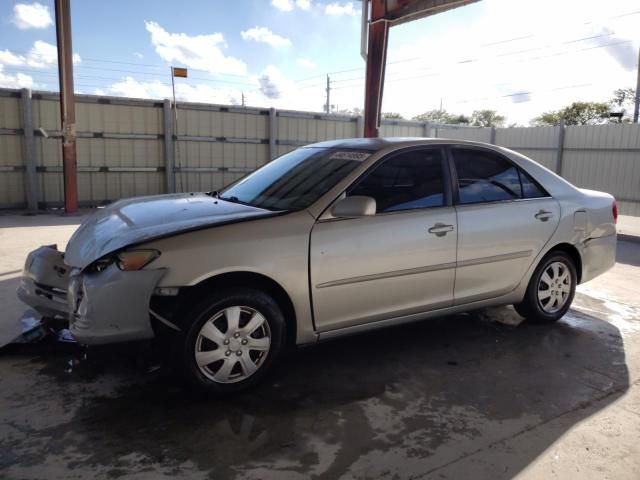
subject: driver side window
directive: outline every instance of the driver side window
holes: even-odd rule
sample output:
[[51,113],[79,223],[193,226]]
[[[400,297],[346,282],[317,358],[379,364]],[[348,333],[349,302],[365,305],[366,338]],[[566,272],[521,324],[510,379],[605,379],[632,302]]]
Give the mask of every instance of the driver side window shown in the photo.
[[377,213],[384,213],[442,206],[445,204],[445,194],[442,151],[438,149],[421,149],[398,154],[379,165],[358,184],[347,192],[349,196],[360,195],[372,197],[376,200]]
[[500,156],[491,152],[481,150],[458,148],[452,148],[452,152],[458,179],[459,204],[468,204],[499,201],[519,199],[523,198],[522,184],[520,178],[520,173],[515,166]]

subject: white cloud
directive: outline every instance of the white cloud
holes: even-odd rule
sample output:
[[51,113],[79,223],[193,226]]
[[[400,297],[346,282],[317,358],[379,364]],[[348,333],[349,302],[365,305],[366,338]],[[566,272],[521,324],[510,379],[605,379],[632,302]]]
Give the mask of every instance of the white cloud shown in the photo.
[[[192,85],[185,83],[178,83],[176,86],[176,98],[180,101],[223,104],[238,104],[241,93],[239,89],[227,87],[220,88],[205,84],[200,84]],[[172,97],[172,93],[171,86],[158,80],[149,81],[136,79],[130,76],[126,76],[122,81],[112,84],[108,89],[108,93],[113,95],[137,98],[162,99]]]
[[[180,81],[176,85],[176,97],[180,101],[234,105],[239,105],[243,93],[248,100],[248,104],[255,107],[266,108],[272,107],[316,111],[321,110],[324,100],[324,86],[309,88],[289,79],[275,66],[269,65],[259,75],[253,76],[249,81],[253,86],[229,85],[221,86],[209,83],[192,84]],[[94,90],[95,95],[109,95],[130,97],[134,98],[159,99],[172,98],[171,85],[160,80],[145,80],[127,76],[107,87]]]
[[259,87],[260,92],[266,97],[270,99],[280,99],[284,90],[286,80],[279,70],[275,66],[270,66],[265,69],[263,74],[258,77]]
[[352,2],[339,3],[341,2],[334,2],[325,6],[325,14],[333,16],[341,16],[345,15],[352,16],[359,15],[360,11],[355,8]]
[[142,53],[138,52],[133,52],[133,56],[139,59],[143,59],[144,57],[144,55]]
[[297,64],[305,68],[310,69],[314,69],[316,68],[316,64],[312,61],[306,58],[298,58],[297,60]]
[[296,7],[302,10],[307,11],[311,9],[312,4],[311,0],[271,0],[272,6],[279,10],[286,12],[290,12]]
[[[17,67],[42,68],[48,68],[57,64],[57,50],[56,46],[39,40],[34,42],[33,46],[26,55],[18,55],[13,53],[7,49],[0,51],[0,64]],[[76,64],[81,61],[81,57],[77,54],[73,54],[73,63]]]
[[294,4],[292,0],[272,0],[271,2],[272,6],[273,6],[279,10],[284,11],[289,11],[293,10],[294,6]]
[[56,46],[43,41],[36,41],[28,54],[26,60],[28,66],[38,68],[44,68],[57,63],[57,48]]
[[241,60],[231,56],[226,56],[222,50],[227,47],[222,33],[217,33],[191,36],[184,33],[169,33],[156,22],[145,21],[146,30],[151,34],[151,41],[157,54],[164,60],[168,62],[178,62],[194,69],[203,70],[212,73],[245,74],[247,70],[246,64]]
[[252,102],[257,106],[273,106],[277,108],[284,108],[316,111],[320,110],[324,99],[324,91],[323,87],[317,87],[307,88],[294,81],[289,79],[275,66],[269,64],[257,79],[259,86],[259,91],[260,95],[256,98],[252,98]]
[[22,73],[18,73],[14,75],[5,73],[3,71],[4,66],[0,64],[0,87],[5,88],[34,88],[35,84],[32,77],[28,75]]
[[287,38],[274,33],[266,27],[256,27],[241,32],[241,35],[244,40],[252,40],[258,42],[269,44],[273,47],[286,47],[291,45],[291,41]]
[[48,7],[37,2],[32,4],[16,4],[13,9],[13,15],[11,19],[12,23],[22,30],[29,29],[43,29],[53,25],[53,20],[50,14]]

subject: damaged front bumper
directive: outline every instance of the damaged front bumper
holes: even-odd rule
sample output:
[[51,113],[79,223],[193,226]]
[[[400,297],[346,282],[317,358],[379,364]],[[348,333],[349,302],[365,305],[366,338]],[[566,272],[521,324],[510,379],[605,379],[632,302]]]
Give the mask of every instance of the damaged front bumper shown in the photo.
[[150,300],[156,286],[165,273],[164,269],[128,271],[122,271],[113,263],[100,272],[82,271],[68,267],[63,263],[64,254],[53,247],[42,247],[29,254],[18,291],[19,298],[44,316],[61,315],[68,315],[70,331],[79,342],[90,345],[111,343],[154,338],[154,333],[150,322],[149,307]]
[[30,306],[43,316],[68,316],[67,296],[70,268],[64,264],[64,254],[58,251],[55,245],[43,246],[31,252],[27,257],[20,282],[17,291],[17,295],[22,301]]

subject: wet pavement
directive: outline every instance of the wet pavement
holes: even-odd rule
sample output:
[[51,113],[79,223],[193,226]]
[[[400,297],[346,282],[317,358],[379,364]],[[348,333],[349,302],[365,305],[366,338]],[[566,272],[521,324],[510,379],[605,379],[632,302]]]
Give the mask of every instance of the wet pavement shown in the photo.
[[640,478],[640,397],[638,393],[640,358],[640,245],[620,242],[619,263],[608,274],[580,288],[573,309],[558,324],[547,326],[516,324],[511,307],[447,317],[329,342],[289,353],[271,377],[254,391],[223,400],[204,397],[184,389],[179,380],[155,365],[153,356],[143,343],[87,349],[51,341],[30,345],[16,345],[0,350],[0,478],[209,478],[213,479],[406,478]]

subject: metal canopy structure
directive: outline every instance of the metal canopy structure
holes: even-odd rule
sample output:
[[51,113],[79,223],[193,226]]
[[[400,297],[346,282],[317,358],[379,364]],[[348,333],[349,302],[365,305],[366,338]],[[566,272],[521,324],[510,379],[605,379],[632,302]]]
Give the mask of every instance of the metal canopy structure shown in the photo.
[[364,137],[377,137],[379,125],[383,92],[389,27],[433,15],[479,1],[480,0],[363,0],[362,17],[362,31],[361,52],[366,59],[365,96],[364,109]]

